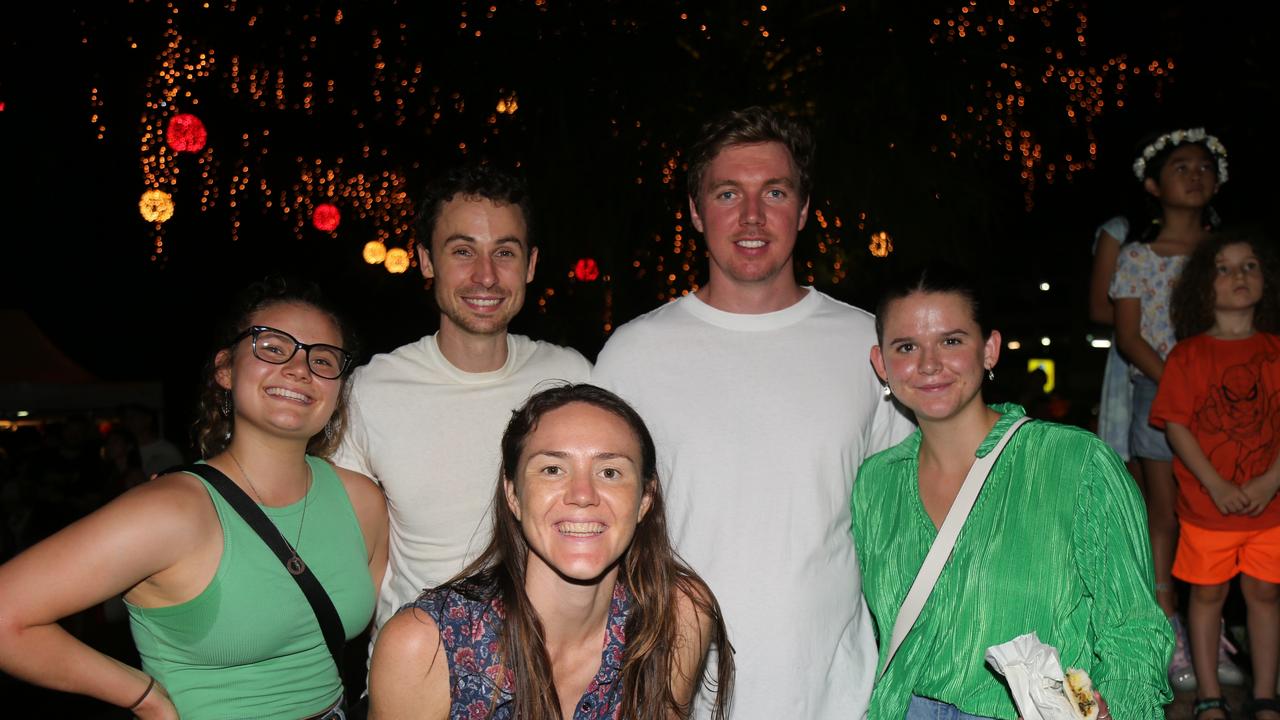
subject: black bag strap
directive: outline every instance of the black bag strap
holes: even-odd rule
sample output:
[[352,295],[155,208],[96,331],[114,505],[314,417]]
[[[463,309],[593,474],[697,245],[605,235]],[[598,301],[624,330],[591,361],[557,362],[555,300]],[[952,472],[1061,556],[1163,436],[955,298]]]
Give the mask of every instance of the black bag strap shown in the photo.
[[298,584],[312,607],[341,679],[343,666],[342,659],[345,642],[345,633],[338,613],[331,599],[309,567],[302,563],[301,572],[294,573],[295,564],[289,562],[295,558],[295,552],[282,537],[275,526],[249,495],[222,472],[208,464],[190,464],[167,469],[164,474],[175,472],[188,472],[202,478],[216,489],[276,555],[288,573]]

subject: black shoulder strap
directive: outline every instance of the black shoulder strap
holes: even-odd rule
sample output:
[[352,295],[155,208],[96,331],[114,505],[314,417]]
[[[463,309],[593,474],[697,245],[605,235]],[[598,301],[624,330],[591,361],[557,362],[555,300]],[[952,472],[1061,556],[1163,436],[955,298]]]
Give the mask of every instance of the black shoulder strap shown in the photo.
[[301,572],[295,575],[289,566],[294,553],[263,511],[244,491],[222,472],[207,464],[192,464],[171,468],[165,472],[188,472],[202,478],[214,487],[260,537],[279,559],[289,575],[296,581],[309,602],[316,617],[341,679],[343,666],[342,658],[345,641],[345,635],[339,615],[331,599],[311,570],[304,564]]

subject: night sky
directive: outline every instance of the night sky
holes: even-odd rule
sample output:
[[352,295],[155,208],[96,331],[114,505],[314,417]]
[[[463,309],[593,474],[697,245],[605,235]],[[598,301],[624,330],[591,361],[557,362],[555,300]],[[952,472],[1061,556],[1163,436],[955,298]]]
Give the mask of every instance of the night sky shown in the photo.
[[[1136,142],[1151,130],[1204,125],[1230,151],[1230,179],[1216,204],[1225,220],[1268,219],[1278,145],[1272,132],[1277,67],[1263,44],[1273,27],[1240,6],[1186,2],[1072,3],[721,2],[521,0],[517,2],[115,2],[9,3],[0,16],[0,165],[5,176],[0,233],[1,305],[26,310],[68,355],[103,380],[162,380],[172,418],[186,418],[216,313],[243,283],[276,270],[313,277],[352,314],[369,351],[385,351],[435,330],[435,312],[416,265],[399,275],[361,259],[366,242],[412,250],[411,212],[420,184],[449,163],[480,159],[525,172],[535,195],[534,233],[543,257],[516,330],[576,347],[593,358],[612,327],[706,280],[701,241],[685,218],[683,151],[702,119],[725,108],[761,103],[797,115],[813,125],[820,144],[814,210],[797,250],[799,280],[863,307],[872,304],[884,271],[898,264],[940,255],[982,271],[997,298],[996,327],[1030,345],[1049,335],[1064,391],[1087,401],[1099,383],[1103,351],[1088,348],[1085,296],[1092,228],[1114,214],[1141,210],[1141,196],[1129,169]],[[196,114],[207,128],[207,146],[198,154],[175,153],[165,147],[165,122],[176,112]],[[139,196],[153,186],[173,194],[175,215],[159,227],[139,215]],[[312,226],[312,211],[322,201],[338,206],[343,220],[332,233]],[[595,260],[603,276],[591,282],[570,275],[579,259]],[[894,253],[875,258],[867,246],[880,231],[892,238]],[[1007,353],[1001,368],[1016,376],[1029,354]]]

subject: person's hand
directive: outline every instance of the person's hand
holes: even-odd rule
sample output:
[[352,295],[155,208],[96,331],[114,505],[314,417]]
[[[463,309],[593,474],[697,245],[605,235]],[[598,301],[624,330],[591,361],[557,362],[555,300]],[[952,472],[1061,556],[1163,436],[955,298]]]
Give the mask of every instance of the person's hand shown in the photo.
[[173,702],[164,687],[158,681],[152,690],[137,707],[132,710],[134,717],[140,720],[179,720],[180,716]]
[[1249,502],[1239,513],[1254,516],[1261,514],[1270,503],[1280,488],[1280,474],[1273,476],[1269,474],[1262,474],[1247,483],[1240,489]]
[[1219,511],[1225,515],[1241,513],[1250,503],[1249,497],[1240,487],[1221,479],[1216,479],[1210,482],[1203,484]]
[[1099,709],[1097,720],[1113,720],[1107,705],[1101,694],[1095,691],[1095,697],[1098,703]]

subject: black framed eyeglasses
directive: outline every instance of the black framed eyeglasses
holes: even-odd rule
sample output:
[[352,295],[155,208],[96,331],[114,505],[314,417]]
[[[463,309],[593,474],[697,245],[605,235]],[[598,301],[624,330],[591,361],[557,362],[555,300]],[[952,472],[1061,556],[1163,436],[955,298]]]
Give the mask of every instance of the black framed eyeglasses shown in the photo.
[[338,379],[348,370],[353,358],[352,354],[345,349],[332,345],[320,343],[314,344],[304,344],[286,332],[266,326],[253,326],[238,335],[230,344],[234,345],[246,337],[252,337],[252,352],[257,359],[272,364],[281,365],[290,361],[300,349],[304,351],[310,372],[319,377],[327,379]]

